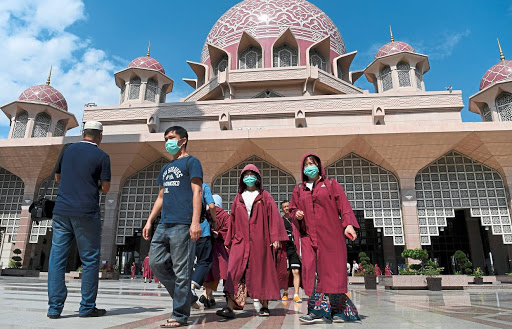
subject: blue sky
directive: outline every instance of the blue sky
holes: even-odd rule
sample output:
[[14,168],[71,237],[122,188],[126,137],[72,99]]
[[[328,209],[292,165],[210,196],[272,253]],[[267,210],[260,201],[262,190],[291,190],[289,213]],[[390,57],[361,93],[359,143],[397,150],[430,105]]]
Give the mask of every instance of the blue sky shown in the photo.
[[[146,1],[16,0],[0,0],[0,49],[3,59],[0,63],[0,104],[15,100],[28,86],[45,83],[49,65],[54,65],[52,85],[62,92],[80,122],[82,117],[84,103],[94,102],[100,105],[115,105],[118,100],[118,90],[114,83],[113,73],[127,66],[133,58],[145,55],[148,41],[152,44],[151,55],[162,63],[167,73],[175,82],[175,89],[167,101],[176,101],[193,90],[180,79],[194,77],[185,60],[199,61],[203,43],[211,27],[222,14],[239,1],[236,0]],[[351,69],[358,70],[367,66],[380,46],[389,42],[389,25],[393,26],[395,40],[408,42],[415,50],[429,56],[431,69],[424,78],[427,90],[442,90],[451,85],[454,90],[462,90],[465,107],[462,113],[463,121],[480,121],[480,117],[467,111],[468,98],[478,91],[479,82],[486,70],[500,60],[495,37],[500,38],[506,57],[512,59],[512,0],[492,1],[371,1],[311,0],[314,4],[327,13],[338,27],[344,39],[348,51],[359,51]],[[8,120],[2,116],[0,120],[0,138],[6,138],[8,130]],[[373,88],[362,76],[355,85],[373,92]]]

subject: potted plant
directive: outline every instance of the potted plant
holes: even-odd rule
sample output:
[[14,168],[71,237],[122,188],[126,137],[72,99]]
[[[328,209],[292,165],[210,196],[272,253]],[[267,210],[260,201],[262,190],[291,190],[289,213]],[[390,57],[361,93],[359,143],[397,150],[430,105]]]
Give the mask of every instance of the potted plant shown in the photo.
[[361,263],[364,276],[365,289],[369,289],[373,290],[377,289],[377,283],[376,278],[375,269],[374,265],[370,263],[370,259],[366,254],[365,252],[360,252],[359,255],[359,259]]
[[478,285],[484,284],[483,283],[483,272],[480,267],[477,267],[473,274],[474,276],[474,283]]
[[467,256],[463,251],[459,250],[457,250],[453,256],[456,264],[456,270],[457,268],[456,274],[462,274],[471,275],[473,271],[472,270],[472,266],[473,266],[472,262],[470,262]]
[[439,276],[444,269],[444,268],[441,267],[437,267],[435,263],[431,260],[428,260],[425,264],[422,271],[424,275],[426,275],[427,286],[428,290],[433,291],[441,291],[442,289],[442,278],[440,277]]

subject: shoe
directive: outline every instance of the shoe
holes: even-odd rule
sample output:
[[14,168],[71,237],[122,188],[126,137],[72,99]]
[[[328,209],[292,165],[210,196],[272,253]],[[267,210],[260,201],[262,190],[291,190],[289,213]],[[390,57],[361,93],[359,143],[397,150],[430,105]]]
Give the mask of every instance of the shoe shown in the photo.
[[297,295],[294,295],[293,301],[297,303],[302,303],[302,299],[296,294]]
[[345,321],[341,316],[337,315],[333,315],[332,320],[335,323],[344,323]]
[[210,299],[209,298],[209,303],[210,307],[212,307],[216,305],[216,302],[214,298]]
[[57,319],[61,317],[61,315],[59,314],[47,314],[47,317],[51,319]]
[[198,302],[199,299],[194,290],[192,290],[191,307],[195,309],[200,309],[200,306]]
[[210,303],[208,299],[203,295],[202,294],[199,298],[199,302],[203,304],[205,308],[209,308],[213,305],[210,305]]
[[282,301],[288,301],[288,293],[285,292],[284,294],[283,292]]
[[220,310],[216,311],[216,315],[229,319],[231,319],[235,318],[235,313],[229,307],[225,307]]
[[79,317],[99,317],[103,316],[107,313],[105,309],[99,309],[95,307],[92,311],[86,314],[80,314]]
[[299,321],[306,323],[325,323],[330,324],[332,321],[326,318],[319,315],[316,315],[312,313],[310,313],[310,314],[302,316],[299,317]]
[[161,283],[158,283],[157,288],[162,288],[162,287]]

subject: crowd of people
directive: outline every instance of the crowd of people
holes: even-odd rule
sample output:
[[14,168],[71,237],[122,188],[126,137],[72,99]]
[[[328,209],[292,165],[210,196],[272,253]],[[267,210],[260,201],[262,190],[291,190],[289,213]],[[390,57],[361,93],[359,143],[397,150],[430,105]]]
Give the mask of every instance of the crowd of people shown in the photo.
[[[175,125],[164,132],[165,148],[173,159],[162,168],[156,182],[161,187],[141,236],[150,243],[150,250],[142,265],[144,282],[158,279],[172,297],[173,307],[171,316],[160,327],[171,328],[187,325],[192,307],[214,307],[217,303],[213,295],[221,281],[227,304],[215,313],[221,318],[233,319],[238,311],[244,310],[247,298],[251,297],[260,317],[270,317],[269,301],[280,300],[301,303],[300,287],[308,297],[307,313],[299,318],[305,323],[328,323],[360,320],[357,310],[347,294],[347,252],[345,236],[352,241],[357,238],[358,223],[341,185],[335,180],[327,176],[320,158],[312,153],[306,154],[299,164],[302,175],[301,182],[295,187],[289,200],[280,200],[280,211],[276,202],[263,183],[263,178],[258,168],[252,164],[245,166],[240,174],[238,192],[234,199],[229,213],[223,209],[223,199],[218,195],[213,195],[208,185],[203,182],[203,172],[200,160],[187,153],[188,133],[184,128]],[[58,267],[50,267],[49,280],[49,318],[59,318],[64,305],[66,288],[64,278],[64,271],[71,238],[84,239],[78,246],[83,265],[81,316],[103,316],[106,310],[96,308],[100,238],[99,208],[97,200],[100,192],[108,193],[110,178],[110,161],[107,155],[98,148],[102,137],[102,127],[100,122],[87,122],[84,127],[84,141],[69,146],[60,154],[56,177],[61,179],[54,217],[53,244],[50,259]],[[90,185],[90,199],[97,203],[74,203],[84,191],[73,190],[77,172],[81,175],[79,182]],[[95,223],[87,236],[82,236],[81,226],[90,221]],[[134,262],[131,267],[132,279],[137,268]],[[288,296],[289,287],[293,287],[293,299]],[[86,151],[91,154],[91,159],[83,159]],[[196,290],[201,288],[204,292],[198,297]]]

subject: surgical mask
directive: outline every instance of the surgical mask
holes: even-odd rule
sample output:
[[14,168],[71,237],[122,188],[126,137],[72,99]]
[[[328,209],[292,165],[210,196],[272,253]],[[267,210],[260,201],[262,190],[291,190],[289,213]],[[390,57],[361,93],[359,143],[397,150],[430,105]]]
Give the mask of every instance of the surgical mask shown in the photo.
[[305,167],[303,171],[306,176],[310,178],[313,178],[317,176],[319,172],[319,170],[317,166],[315,165],[310,165],[310,166]]
[[245,183],[247,187],[253,187],[255,184],[257,180],[257,178],[256,177],[252,175],[248,175],[243,178],[243,182]]
[[178,140],[167,140],[165,144],[166,150],[166,151],[172,155],[174,155],[178,153],[178,152],[181,148],[182,147],[178,145]]

